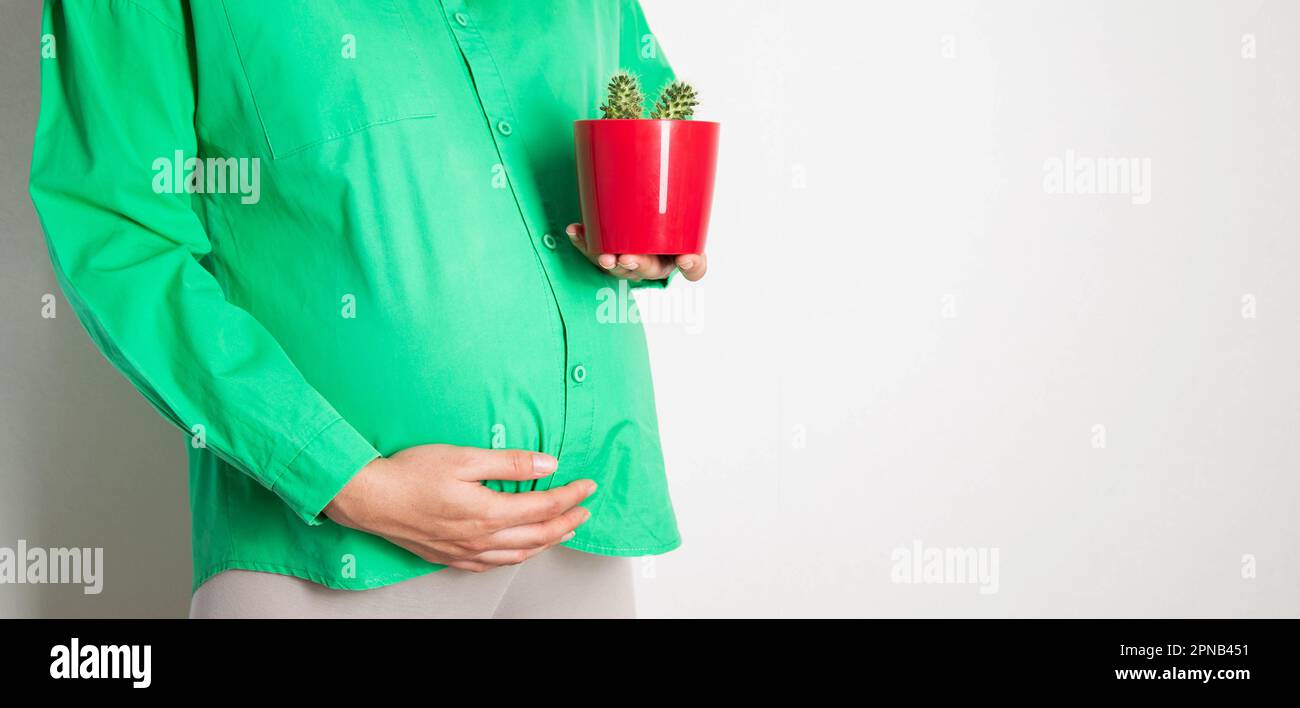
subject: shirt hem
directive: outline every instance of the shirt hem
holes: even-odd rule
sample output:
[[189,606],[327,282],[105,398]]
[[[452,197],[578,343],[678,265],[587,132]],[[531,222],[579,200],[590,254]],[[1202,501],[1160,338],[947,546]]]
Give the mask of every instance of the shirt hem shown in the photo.
[[607,546],[580,541],[576,539],[559,545],[576,550],[600,555],[626,557],[635,556],[656,555],[666,553],[676,549],[682,545],[682,538],[678,537],[667,543],[650,546],[636,547]]
[[[295,577],[333,589],[351,591],[369,590],[390,585],[443,570],[448,566],[436,565],[424,572],[387,574],[349,581],[307,569],[286,566],[281,564],[240,560],[227,560],[211,566],[196,575],[191,590],[191,595],[205,582],[222,571],[234,569],[274,573]],[[682,539],[678,537],[667,543],[641,547],[606,546],[573,540],[559,545],[580,551],[604,556],[629,557],[664,554],[681,547]]]
[[374,589],[443,570],[448,566],[432,565],[429,570],[412,573],[393,573],[348,581],[307,569],[297,568],[274,563],[239,560],[227,560],[207,568],[201,573],[196,574],[191,591],[192,595],[205,582],[222,571],[233,569],[273,573],[295,577],[333,589],[355,591]]

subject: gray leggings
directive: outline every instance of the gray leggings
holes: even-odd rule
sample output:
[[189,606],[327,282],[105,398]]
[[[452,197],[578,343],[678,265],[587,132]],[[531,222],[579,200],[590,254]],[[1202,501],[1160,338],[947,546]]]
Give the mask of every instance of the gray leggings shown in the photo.
[[635,606],[631,560],[590,554],[556,546],[516,566],[504,566],[477,574],[450,568],[375,589],[357,591],[332,589],[294,576],[235,569],[224,571],[204,582],[193,595],[190,618],[414,618],[441,619],[482,618],[634,618]]

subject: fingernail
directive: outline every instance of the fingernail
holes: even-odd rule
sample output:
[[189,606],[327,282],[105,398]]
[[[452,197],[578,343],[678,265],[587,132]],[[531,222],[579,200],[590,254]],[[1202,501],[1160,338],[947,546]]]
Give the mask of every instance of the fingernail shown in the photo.
[[591,515],[590,510],[583,508],[582,521],[584,522],[590,519]]
[[595,492],[597,488],[597,484],[594,482],[589,482],[589,490],[586,495],[589,496]]
[[566,542],[572,539],[576,536],[576,531],[572,531],[561,538],[561,543]]
[[557,461],[548,455],[540,454],[532,454],[533,471],[534,475],[538,477],[545,476],[553,472],[557,469]]
[[618,263],[615,263],[607,265],[602,264],[602,267],[607,270],[612,270],[617,264]]
[[679,265],[680,268],[687,270],[694,268],[696,262],[690,259],[684,259]]
[[572,237],[576,237],[576,228],[571,224],[566,227],[566,233]]
[[630,271],[635,270],[639,267],[639,263],[631,262],[632,263],[620,264],[623,268]]

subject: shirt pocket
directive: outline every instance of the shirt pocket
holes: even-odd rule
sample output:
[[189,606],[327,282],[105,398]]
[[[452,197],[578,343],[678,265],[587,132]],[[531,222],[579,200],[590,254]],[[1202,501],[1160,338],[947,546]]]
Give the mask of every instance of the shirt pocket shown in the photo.
[[401,10],[393,0],[222,0],[230,31],[273,160],[384,123],[435,115],[433,95],[427,89],[421,56]]

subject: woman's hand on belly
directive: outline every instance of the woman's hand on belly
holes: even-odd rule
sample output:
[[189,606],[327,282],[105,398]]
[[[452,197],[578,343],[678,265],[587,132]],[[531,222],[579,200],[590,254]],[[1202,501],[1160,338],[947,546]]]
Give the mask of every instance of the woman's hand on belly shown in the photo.
[[477,572],[503,565],[513,565],[573,537],[575,529],[589,518],[590,512],[578,505],[595,491],[596,482],[584,478],[547,491],[516,493],[495,492],[480,483],[487,480],[535,480],[554,473],[558,462],[550,455],[520,450],[494,450],[444,445],[425,445],[407,448],[386,458],[376,458],[353,477],[325,509],[325,514],[337,523],[382,537],[430,562]]

